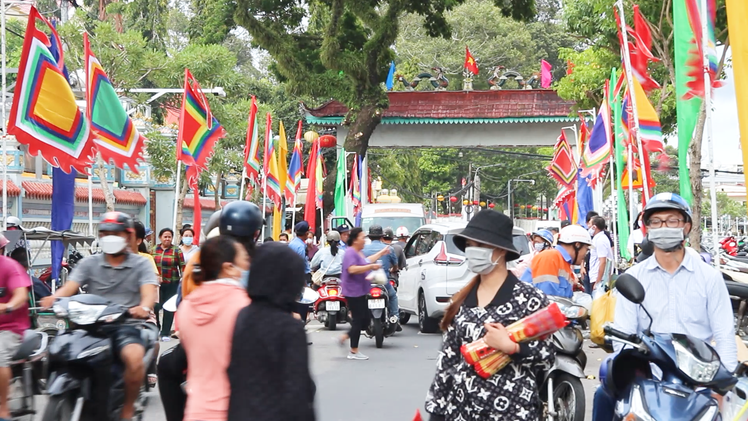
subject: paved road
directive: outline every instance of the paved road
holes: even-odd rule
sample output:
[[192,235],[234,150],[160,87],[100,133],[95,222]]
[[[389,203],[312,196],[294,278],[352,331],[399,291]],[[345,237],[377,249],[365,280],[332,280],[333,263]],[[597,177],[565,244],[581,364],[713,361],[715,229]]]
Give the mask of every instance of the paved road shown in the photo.
[[[345,358],[345,351],[338,347],[335,340],[348,325],[339,325],[339,331],[333,332],[327,331],[316,321],[306,326],[309,337],[313,343],[310,347],[312,373],[317,386],[316,406],[318,421],[379,421],[383,419],[397,421],[411,421],[418,408],[425,417],[423,406],[425,396],[434,374],[436,357],[441,345],[441,334],[420,334],[412,323],[394,337],[386,338],[382,349],[376,349],[373,339],[362,337],[360,350],[371,358],[367,361],[350,361]],[[586,419],[591,420],[592,398],[597,382],[596,378],[601,360],[606,354],[598,349],[588,349],[589,341],[584,341],[588,359],[588,366],[585,372],[595,378],[583,380],[586,394]],[[158,393],[152,392],[144,421],[161,421],[165,420]],[[39,408],[43,410],[43,403],[40,398]],[[164,348],[175,345],[170,341]]]

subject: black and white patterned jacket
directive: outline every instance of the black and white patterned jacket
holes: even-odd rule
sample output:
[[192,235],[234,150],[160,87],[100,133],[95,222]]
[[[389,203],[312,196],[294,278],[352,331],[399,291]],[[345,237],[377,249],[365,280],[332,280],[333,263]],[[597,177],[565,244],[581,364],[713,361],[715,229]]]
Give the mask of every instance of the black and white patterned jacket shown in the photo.
[[490,420],[537,420],[539,416],[538,385],[535,378],[536,374],[548,370],[554,362],[554,351],[549,340],[536,341],[520,344],[520,352],[512,356],[512,362],[497,373],[485,380],[478,375],[473,367],[466,363],[460,351],[461,346],[479,339],[485,335],[484,323],[497,322],[507,326],[549,305],[547,297],[531,284],[519,281],[511,272],[489,305],[484,308],[477,305],[477,286],[470,292],[443,338],[443,348],[437,360],[437,372],[426,399],[425,409],[433,415],[432,419],[444,419],[449,421]]

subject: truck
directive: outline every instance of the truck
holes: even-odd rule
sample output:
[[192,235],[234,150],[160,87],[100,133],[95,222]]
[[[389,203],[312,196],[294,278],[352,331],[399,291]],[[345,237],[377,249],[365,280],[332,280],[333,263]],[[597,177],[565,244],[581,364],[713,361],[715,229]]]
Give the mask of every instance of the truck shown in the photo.
[[398,228],[403,227],[407,228],[408,232],[412,233],[422,226],[426,224],[425,210],[423,204],[413,203],[378,203],[376,204],[366,204],[363,208],[361,218],[361,226],[366,233],[371,225],[378,225],[384,228],[389,227],[396,231]]

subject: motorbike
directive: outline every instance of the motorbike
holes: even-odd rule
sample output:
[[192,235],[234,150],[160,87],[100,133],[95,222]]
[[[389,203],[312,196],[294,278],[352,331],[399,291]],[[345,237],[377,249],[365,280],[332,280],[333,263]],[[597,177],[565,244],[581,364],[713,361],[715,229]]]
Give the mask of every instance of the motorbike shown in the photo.
[[12,418],[28,416],[36,415],[35,396],[43,394],[44,386],[39,369],[39,363],[46,355],[48,343],[48,337],[46,333],[28,329],[24,334],[20,347],[13,356],[10,365],[12,375],[10,384],[9,403]]
[[342,296],[342,289],[339,278],[335,277],[325,277],[317,290],[319,297],[314,304],[314,313],[316,318],[330,330],[336,330],[337,324],[346,322],[348,318],[347,300]]
[[375,343],[377,348],[382,348],[383,344],[384,338],[391,336],[396,332],[398,319],[394,317],[390,317],[388,313],[389,297],[386,288],[382,285],[373,284],[367,296],[368,306],[371,315],[370,322],[365,331],[368,338],[375,338]]
[[[57,300],[52,308],[56,316],[67,320],[70,328],[57,335],[50,345],[48,358],[50,373],[47,390],[49,397],[42,421],[88,421],[119,420],[124,398],[124,367],[112,350],[111,339],[104,333],[108,327],[124,324],[129,318],[128,309],[90,293]],[[155,356],[154,347],[159,336],[155,325],[143,323],[139,326],[145,347],[144,366],[148,367]],[[141,420],[147,399],[144,394],[149,388],[146,380],[135,404],[136,411],[133,419]]]
[[[602,386],[616,400],[614,420],[663,420],[667,419],[690,420],[716,420],[721,419],[718,399],[713,396],[713,392],[723,396],[735,386],[738,379],[722,365],[717,352],[705,341],[683,334],[659,334],[651,332],[652,318],[642,304],[645,296],[644,288],[638,280],[629,274],[622,274],[615,283],[620,295],[639,306],[650,319],[650,326],[642,333],[628,334],[617,330],[610,325],[604,327],[606,341],[615,341],[628,346],[608,362],[607,374]],[[658,379],[652,375],[652,364],[662,371]]]
[[587,362],[587,357],[583,349],[583,337],[580,327],[584,325],[588,317],[588,312],[585,307],[570,300],[560,297],[548,296],[549,300],[557,304],[570,323],[552,335],[551,339],[556,355],[554,363],[550,370],[542,374],[543,382],[541,388],[541,398],[544,403],[545,420],[583,421],[585,414],[585,399],[584,388],[581,380],[586,377],[584,372]]
[[[69,273],[77,264],[84,257],[77,249],[73,249],[69,254],[66,260],[62,262],[62,266],[60,276],[59,284],[63,284],[66,277]],[[53,268],[49,267],[40,274],[39,279],[51,288],[51,279],[52,269]]]

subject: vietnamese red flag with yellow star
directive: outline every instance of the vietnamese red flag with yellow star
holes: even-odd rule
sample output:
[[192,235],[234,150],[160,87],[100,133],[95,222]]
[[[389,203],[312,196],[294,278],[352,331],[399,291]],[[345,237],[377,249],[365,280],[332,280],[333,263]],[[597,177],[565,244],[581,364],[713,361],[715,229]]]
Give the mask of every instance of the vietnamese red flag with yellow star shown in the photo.
[[475,75],[479,75],[479,69],[477,64],[474,58],[470,52],[468,46],[466,46],[466,57],[464,66],[467,70]]

